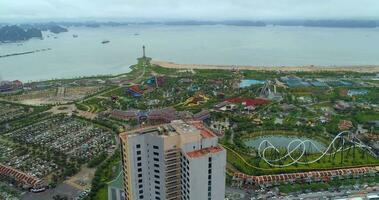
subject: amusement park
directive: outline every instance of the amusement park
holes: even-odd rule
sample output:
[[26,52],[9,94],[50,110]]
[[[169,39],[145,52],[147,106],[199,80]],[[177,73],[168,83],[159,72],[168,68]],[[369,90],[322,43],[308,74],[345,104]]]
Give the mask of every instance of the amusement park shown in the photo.
[[[363,177],[372,177],[368,179],[376,180],[378,174],[379,156],[372,147],[362,142],[352,131],[342,131],[332,138],[325,138],[318,136],[308,136],[280,131],[272,132],[268,130],[268,135],[260,133],[250,134],[242,139],[242,146],[225,143],[224,146],[228,151],[228,160],[233,166],[229,172],[232,177],[232,184],[239,187],[271,187],[289,183],[306,183],[321,182],[326,184],[335,180],[356,179]],[[237,169],[235,172],[233,168]]]
[[[351,72],[309,72],[242,70],[233,67],[226,69],[176,69],[159,65],[144,54],[130,72],[115,76],[51,81],[25,84],[23,93],[2,94],[0,102],[0,134],[5,135],[0,141],[1,164],[0,173],[17,185],[17,189],[37,199],[42,195],[65,195],[71,197],[79,196],[59,191],[63,188],[77,192],[81,199],[105,199],[109,196],[122,194],[123,189],[122,164],[118,134],[128,131],[177,121],[197,121],[213,132],[219,144],[226,151],[226,187],[232,190],[242,190],[264,195],[269,191],[277,191],[276,195],[286,196],[306,191],[318,192],[365,186],[371,189],[379,185],[379,106],[377,100],[379,96],[379,82],[375,80],[376,74],[362,74]],[[77,94],[73,95],[72,91],[85,92],[85,96]],[[54,100],[55,104],[46,104]]]

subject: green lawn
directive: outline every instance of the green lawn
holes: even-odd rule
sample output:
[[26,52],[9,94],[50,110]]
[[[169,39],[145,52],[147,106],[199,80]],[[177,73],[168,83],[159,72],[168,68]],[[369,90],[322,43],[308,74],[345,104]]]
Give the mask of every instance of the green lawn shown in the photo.
[[99,200],[107,200],[108,198],[108,190],[107,186],[105,186],[99,190],[96,196],[96,199]]
[[355,120],[356,118],[358,122],[362,123],[371,121],[375,120],[379,120],[379,112],[371,111],[363,111],[365,112],[360,112],[355,115]]
[[[268,165],[265,161],[256,157],[252,157],[242,152],[238,151],[238,154],[242,156],[247,163],[246,163],[239,157],[234,153],[228,150],[227,153],[227,159],[228,163],[232,164],[235,168],[244,173],[251,175],[271,174],[284,173],[290,173],[302,171],[321,170],[349,167],[356,167],[370,165],[379,165],[379,160],[366,153],[365,155],[362,150],[356,150],[355,155],[355,159],[353,159],[352,150],[348,156],[346,152],[344,155],[344,160],[341,165],[341,155],[342,154],[338,153],[333,157],[326,156],[319,161],[311,164],[301,165],[303,164],[296,164],[286,167],[281,168],[277,167],[272,167]],[[320,156],[318,154],[314,154],[308,156],[307,160],[312,160]],[[286,164],[292,161],[288,159],[279,164]],[[301,160],[305,162],[305,159]]]

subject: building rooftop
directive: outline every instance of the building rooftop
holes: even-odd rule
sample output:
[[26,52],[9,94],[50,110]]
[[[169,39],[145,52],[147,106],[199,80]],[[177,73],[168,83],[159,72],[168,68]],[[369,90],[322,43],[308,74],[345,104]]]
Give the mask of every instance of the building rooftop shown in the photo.
[[218,146],[214,147],[210,147],[194,151],[190,152],[187,153],[187,155],[191,158],[196,158],[201,157],[206,155],[211,154],[217,153],[223,151],[223,148],[219,147],[221,146]]
[[280,174],[274,175],[251,176],[241,173],[235,173],[234,175],[234,179],[239,179],[250,180],[258,184],[264,184],[278,182],[288,182],[303,179],[315,179],[319,178],[320,179],[325,178],[327,179],[331,177],[345,176],[348,175],[356,175],[372,173],[377,173],[378,169],[374,167],[361,167],[359,168],[355,168],[337,169],[321,171],[315,171],[295,173]]
[[211,138],[216,137],[214,133],[205,127],[204,127],[203,123],[199,121],[194,121],[196,122],[192,122],[193,127],[194,125],[199,131],[200,129],[200,133],[203,138]]
[[182,120],[174,120],[169,123],[165,124],[158,125],[139,128],[134,130],[128,131],[119,135],[123,138],[126,139],[127,136],[138,134],[144,134],[151,133],[159,135],[163,137],[179,135],[196,134],[202,137],[203,138],[212,138],[217,136],[211,131],[207,128],[205,127],[201,121],[192,121],[186,122]]

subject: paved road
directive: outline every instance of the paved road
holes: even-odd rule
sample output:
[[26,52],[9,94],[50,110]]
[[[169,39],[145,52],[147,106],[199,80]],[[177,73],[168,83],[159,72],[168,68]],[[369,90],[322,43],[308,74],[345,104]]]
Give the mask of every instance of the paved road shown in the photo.
[[226,197],[230,200],[256,200],[260,199],[264,200],[268,199],[295,200],[328,200],[332,200],[341,198],[364,197],[369,193],[374,194],[372,193],[379,194],[379,187],[374,187],[375,191],[367,191],[363,189],[348,189],[337,192],[323,191],[325,192],[316,192],[304,193],[296,195],[295,194],[284,196],[280,196],[277,192],[273,191],[266,191],[256,192],[252,190],[249,192],[246,190],[237,189],[228,187],[226,189]]
[[62,183],[63,184],[59,184],[56,188],[52,189],[49,189],[43,192],[39,193],[34,193],[28,192],[20,198],[22,199],[20,200],[49,200],[53,199],[53,196],[58,195],[62,196],[66,196],[69,200],[73,199],[78,196],[83,192],[69,185]]

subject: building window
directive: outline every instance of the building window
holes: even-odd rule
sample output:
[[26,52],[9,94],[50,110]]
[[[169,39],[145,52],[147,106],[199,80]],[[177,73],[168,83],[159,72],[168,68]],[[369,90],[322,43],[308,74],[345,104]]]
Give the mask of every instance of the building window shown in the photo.
[[140,148],[141,146],[142,145],[138,144],[137,143],[136,148]]
[[143,190],[139,190],[139,194],[142,194],[143,192]]
[[154,168],[155,167],[159,168],[159,164],[154,164]]
[[137,161],[141,161],[141,157],[137,157]]
[[158,158],[154,158],[153,160],[159,162],[159,159]]
[[155,178],[159,179],[160,177],[158,175],[154,175]]
[[158,156],[160,154],[157,152],[153,152],[154,155]]
[[138,172],[142,172],[142,168],[138,168]]
[[155,145],[153,145],[153,149],[159,149],[159,147]]
[[211,181],[212,175],[211,176],[212,172],[212,157],[209,157],[208,160],[209,161],[208,166],[209,170],[208,168],[208,198],[209,200],[213,199],[210,197],[212,197],[211,192],[211,183],[212,179]]
[[137,153],[136,151],[137,155],[141,155],[141,151],[137,151]]
[[140,167],[143,165],[141,163],[137,163],[137,166]]

